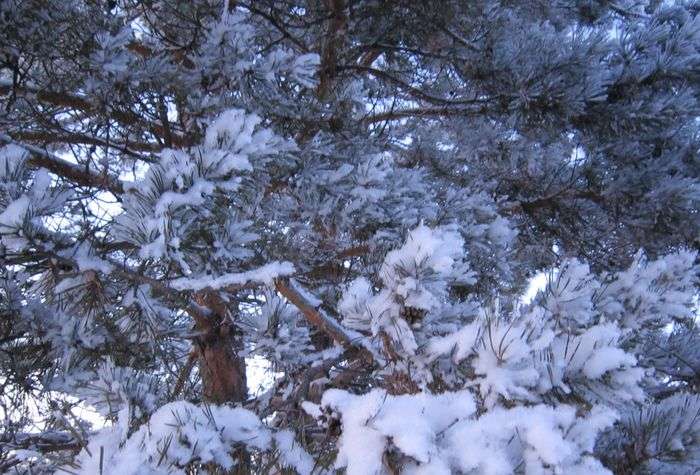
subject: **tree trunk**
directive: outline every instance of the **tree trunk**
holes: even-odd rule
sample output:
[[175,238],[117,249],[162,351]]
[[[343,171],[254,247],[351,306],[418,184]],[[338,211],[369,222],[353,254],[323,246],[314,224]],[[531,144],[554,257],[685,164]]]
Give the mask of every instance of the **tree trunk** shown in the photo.
[[234,327],[230,320],[227,307],[220,297],[213,292],[199,293],[196,298],[197,303],[209,311],[209,315],[196,317],[196,330],[200,333],[198,358],[199,368],[202,380],[204,400],[216,404],[245,401],[247,397],[247,384],[245,370],[245,360],[238,355],[239,343]]

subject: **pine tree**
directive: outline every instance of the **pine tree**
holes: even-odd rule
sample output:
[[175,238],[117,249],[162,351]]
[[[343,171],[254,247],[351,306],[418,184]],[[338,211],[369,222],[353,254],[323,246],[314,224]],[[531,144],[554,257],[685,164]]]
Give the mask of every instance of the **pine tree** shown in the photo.
[[0,0],[0,471],[12,473],[144,474],[197,473],[499,474],[696,473],[700,467],[700,334],[697,324],[700,234],[700,4],[692,1],[602,0],[531,1],[301,0]]

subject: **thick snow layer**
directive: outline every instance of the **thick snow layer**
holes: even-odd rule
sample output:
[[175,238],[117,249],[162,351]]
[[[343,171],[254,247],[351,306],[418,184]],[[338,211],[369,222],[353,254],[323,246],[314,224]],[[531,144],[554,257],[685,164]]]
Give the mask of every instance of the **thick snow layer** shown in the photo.
[[72,258],[76,263],[80,271],[84,272],[89,270],[98,271],[108,275],[114,269],[113,265],[107,261],[96,256],[90,250],[88,245],[81,245],[71,253],[65,253],[67,258],[68,257]]
[[449,355],[455,364],[459,363],[473,353],[475,344],[481,333],[481,323],[477,321],[465,326],[456,332],[444,336],[432,338],[428,343],[426,353],[431,360],[444,355]]
[[407,306],[420,309],[430,310],[440,305],[440,298],[445,290],[445,278],[450,275],[457,260],[462,257],[464,242],[460,235],[456,232],[445,229],[432,229],[422,224],[410,232],[405,244],[400,248],[388,253],[380,270],[380,276],[386,288],[402,298]]
[[311,457],[299,444],[295,439],[293,431],[287,430],[283,430],[275,433],[273,436],[283,466],[296,470],[299,475],[310,475],[315,465],[314,461]]
[[612,276],[611,282],[601,290],[599,309],[609,318],[618,321],[624,330],[638,330],[645,327],[660,328],[678,319],[692,319],[697,310],[694,304],[696,279],[698,274],[698,267],[695,263],[697,258],[697,251],[681,250],[649,262],[642,252],[638,252],[629,268]]
[[426,463],[441,456],[434,442],[444,430],[461,418],[473,414],[476,408],[473,398],[468,391],[435,395],[423,393],[412,395],[392,396],[381,390],[374,390],[362,396],[356,396],[340,390],[329,390],[324,393],[321,406],[341,415],[343,431],[338,444],[337,468],[346,468],[348,475],[382,473],[382,456],[390,443],[402,452],[420,462]]
[[28,196],[24,195],[19,198],[11,202],[0,214],[0,232],[8,232],[20,228],[26,218],[30,205],[30,200]]
[[253,155],[263,155],[276,153],[281,150],[288,150],[294,147],[291,144],[282,140],[269,129],[257,127],[263,120],[255,114],[249,114],[240,109],[230,109],[220,114],[208,127],[205,135],[204,146],[211,150],[220,150],[229,153],[215,157],[221,159],[216,161],[219,166],[216,170],[216,175],[222,176],[234,170],[248,170],[252,169],[247,157]]
[[[191,239],[189,235],[199,226],[210,227],[212,215],[222,211],[212,207],[217,196],[231,199],[238,190],[244,177],[263,165],[271,156],[295,149],[294,143],[281,138],[270,129],[261,127],[261,118],[240,109],[231,109],[223,112],[210,123],[202,145],[185,150],[164,149],[159,154],[159,161],[148,169],[143,178],[129,185],[123,203],[125,212],[116,219],[124,238],[140,246],[139,256],[144,259],[172,258],[187,272],[188,265],[179,249],[181,243]],[[226,243],[217,241],[216,245],[220,253]]]
[[[227,469],[234,467],[235,461],[232,455],[232,448],[241,443],[250,449],[266,450],[272,447],[273,440],[280,452],[282,465],[295,468],[302,474],[309,474],[313,464],[308,454],[295,441],[291,432],[285,431],[274,434],[264,426],[255,414],[243,408],[222,406],[197,406],[184,401],[177,401],[162,406],[151,415],[150,420],[127,438],[124,426],[120,424],[103,429],[92,438],[87,448],[80,453],[78,460],[80,465],[79,474],[92,475],[100,472],[99,466],[109,467],[109,473],[117,475],[166,474],[186,474],[184,467],[189,463],[215,463]],[[123,415],[124,420],[128,410]]]
[[0,171],[4,176],[6,172],[10,175],[16,173],[17,169],[23,164],[27,157],[28,153],[24,148],[14,144],[8,144],[0,148]]
[[384,341],[387,336],[392,348],[390,351],[409,358],[413,357],[423,342],[418,340],[410,322],[403,316],[406,310],[418,311],[423,316],[431,311],[438,313],[445,305],[448,280],[465,280],[469,273],[462,260],[464,241],[458,232],[447,228],[432,229],[422,224],[410,232],[403,246],[387,254],[379,272],[383,286],[376,295],[369,280],[361,277],[351,282],[346,288],[338,304],[338,309],[343,318],[343,325],[358,331],[371,333],[379,341]]
[[564,323],[569,327],[588,324],[593,317],[593,296],[600,285],[590,273],[589,266],[574,259],[565,262],[548,281],[542,305],[549,310],[554,318]]
[[571,393],[571,384],[596,389],[590,393],[595,401],[606,397],[605,386],[614,387],[615,399],[619,401],[641,400],[643,394],[639,384],[644,372],[633,355],[618,346],[623,333],[615,323],[606,323],[592,326],[576,335],[559,331],[548,311],[540,307],[534,307],[526,314],[507,322],[482,315],[458,331],[431,338],[421,353],[431,364],[437,359],[449,357],[453,365],[470,366],[474,374],[469,383],[478,389],[487,407],[494,407],[501,398],[531,402],[542,401],[542,395],[556,387],[567,393]]
[[[566,406],[551,407],[542,405],[509,409],[497,408],[477,416],[474,399],[468,391],[433,395],[425,393],[410,395],[392,396],[381,390],[375,390],[360,396],[333,389],[325,392],[320,407],[339,415],[342,425],[342,434],[339,441],[336,468],[345,468],[348,474],[386,474],[385,453],[392,451],[408,458],[403,473],[424,474],[472,473],[487,475],[508,475],[522,468],[526,474],[560,473],[589,474],[609,474],[599,462],[590,456],[596,435],[615,421],[615,413],[595,406],[586,416],[577,415],[574,407]],[[310,413],[318,413],[317,409],[310,407]]]
[[271,284],[275,278],[292,275],[295,271],[294,267],[291,263],[285,262],[272,262],[259,268],[244,272],[226,274],[216,277],[207,276],[195,277],[185,277],[176,279],[170,282],[170,286],[178,290],[201,290],[205,288],[217,289],[228,286],[235,285],[241,285],[252,282]]

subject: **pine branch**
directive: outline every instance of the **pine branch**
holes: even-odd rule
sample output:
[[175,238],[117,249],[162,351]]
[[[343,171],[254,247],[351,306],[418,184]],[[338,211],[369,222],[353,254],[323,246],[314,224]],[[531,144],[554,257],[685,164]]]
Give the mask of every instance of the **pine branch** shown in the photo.
[[362,343],[362,336],[354,331],[347,329],[342,326],[335,320],[329,316],[318,306],[313,305],[295,286],[292,281],[284,279],[275,279],[275,285],[276,289],[305,316],[310,323],[328,335],[336,342],[347,348],[354,348],[360,351],[361,353],[373,358],[372,354]]
[[107,147],[117,150],[140,160],[149,161],[146,157],[137,152],[148,152],[153,153],[158,152],[164,148],[157,143],[137,142],[130,142],[126,143],[116,142],[110,142],[102,138],[69,131],[57,131],[43,130],[39,131],[27,130],[17,130],[19,131],[11,133],[16,140],[24,141],[46,143],[63,143],[79,145],[93,145]]
[[466,99],[452,100],[432,95],[419,88],[414,86],[403,80],[398,78],[386,71],[375,68],[358,65],[342,65],[338,66],[338,71],[351,71],[370,74],[376,78],[392,84],[396,86],[414,98],[434,105],[453,106],[478,105],[483,105],[493,100],[491,99]]
[[393,110],[368,116],[362,119],[362,124],[369,125],[380,122],[391,121],[413,118],[438,118],[460,116],[473,116],[481,114],[484,112],[483,108],[468,108],[446,107],[438,107],[434,108],[413,108]]
[[21,449],[36,450],[42,452],[52,452],[66,450],[71,450],[75,451],[79,450],[83,447],[82,443],[74,438],[74,436],[67,432],[48,431],[41,433],[26,433],[6,434],[0,437],[0,445],[14,450]]
[[71,163],[38,147],[17,141],[5,134],[0,134],[0,143],[11,144],[22,148],[30,153],[31,157],[28,161],[29,165],[38,168],[44,168],[57,175],[79,185],[103,189],[110,192],[118,197],[124,193],[123,185],[116,177],[105,174],[99,174],[79,165]]
[[180,395],[192,371],[197,360],[197,354],[195,351],[191,351],[188,356],[187,360],[185,364],[180,371],[171,395],[171,399],[177,399]]
[[[68,92],[57,92],[45,90],[30,86],[13,84],[10,82],[0,80],[0,96],[11,94],[21,94],[33,96],[38,101],[60,107],[76,110],[91,116],[98,116],[104,113],[100,109],[85,99]],[[162,124],[151,123],[145,121],[138,115],[130,111],[122,111],[112,108],[109,114],[110,118],[115,120],[124,126],[136,126],[148,131],[159,137],[164,137],[166,133],[166,127]],[[173,145],[185,147],[193,144],[189,138],[174,134],[173,133],[172,140]]]

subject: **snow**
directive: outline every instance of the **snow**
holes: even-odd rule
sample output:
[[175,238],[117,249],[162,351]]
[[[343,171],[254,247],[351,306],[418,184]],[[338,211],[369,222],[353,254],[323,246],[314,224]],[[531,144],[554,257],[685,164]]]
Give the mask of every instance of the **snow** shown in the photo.
[[20,167],[22,167],[29,153],[23,148],[14,144],[8,144],[0,148],[0,173],[11,176],[15,174]]
[[[421,2],[406,2],[395,12],[363,21],[381,2],[352,2],[328,15],[313,11],[318,2],[264,2],[264,6],[227,0],[171,9],[166,2],[108,2],[107,9],[85,7],[85,2],[52,2],[48,13],[29,2],[13,2],[0,16],[14,67],[0,71],[4,127],[21,141],[0,149],[0,313],[3,320],[1,380],[8,389],[8,428],[84,429],[69,417],[74,396],[95,406],[114,426],[89,435],[90,450],[80,451],[81,473],[187,473],[232,470],[239,446],[251,454],[244,471],[324,473],[330,456],[347,473],[603,474],[595,444],[617,418],[610,408],[634,407],[619,423],[615,463],[633,463],[636,454],[680,463],[662,471],[645,459],[638,472],[684,473],[687,460],[699,461],[698,396],[658,398],[691,386],[700,365],[697,322],[698,284],[697,246],[699,184],[697,177],[700,9],[691,2],[561,2],[541,13],[524,2],[439,2],[440,32],[402,30],[401,18]],[[220,294],[232,311],[236,357],[246,361],[248,382],[264,386],[239,406],[206,406],[202,378],[208,354],[221,332],[199,334],[185,308],[202,289]],[[115,176],[135,179],[121,192],[108,183]],[[72,454],[45,450],[44,460],[69,460]],[[22,417],[36,397],[50,407]],[[320,74],[332,77],[329,91],[315,91]],[[65,47],[59,36],[67,25],[75,47]],[[21,462],[18,472],[50,472]],[[529,284],[531,299],[523,304],[518,293]],[[440,54],[415,54],[415,45]]]
[[57,283],[53,290],[54,295],[58,295],[64,292],[81,287],[86,283],[86,277],[82,274],[75,277],[64,277],[61,281]]
[[445,278],[449,277],[457,260],[462,257],[464,241],[457,232],[446,229],[432,229],[422,224],[409,233],[405,243],[401,248],[392,251],[387,254],[379,273],[382,280],[387,288],[397,295],[403,298],[405,305],[415,308],[429,310],[436,308],[441,304],[441,298],[446,290]]
[[[697,443],[700,438],[700,395],[691,393],[681,392],[637,410],[628,411],[622,419],[617,435],[622,437],[621,443],[636,441],[640,454],[660,454],[649,465],[649,473],[670,474],[696,472],[700,464],[700,448]],[[620,445],[614,444],[611,450],[617,450]]]
[[245,409],[223,406],[199,406],[183,401],[177,401],[162,406],[152,414],[148,423],[143,425],[132,435],[124,440],[125,433],[118,424],[100,431],[90,442],[86,450],[82,451],[78,459],[81,467],[78,473],[88,475],[99,473],[100,457],[104,456],[103,466],[109,467],[113,475],[138,475],[146,468],[157,474],[186,474],[181,467],[191,462],[216,463],[227,469],[231,469],[236,464],[230,454],[232,445],[242,443],[251,448],[266,449],[270,446],[272,439],[270,432],[262,424],[255,414]]
[[464,241],[458,233],[445,229],[432,229],[422,224],[409,233],[405,243],[401,248],[388,253],[380,271],[380,275],[387,288],[394,289],[397,294],[408,297],[411,292],[410,301],[406,303],[412,307],[430,309],[434,304],[429,292],[418,288],[418,283],[414,277],[407,277],[406,280],[401,279],[397,273],[397,269],[403,269],[417,277],[417,273],[424,269],[429,269],[439,275],[445,276],[449,275],[456,260],[462,256]]
[[636,363],[636,358],[619,348],[611,347],[604,347],[594,352],[587,360],[583,368],[583,372],[585,376],[591,379],[596,379],[601,377],[606,373],[617,368],[627,366],[634,366]]
[[513,228],[509,221],[501,216],[497,216],[488,226],[487,235],[490,241],[496,244],[500,244],[504,246],[508,246],[514,241],[518,234],[517,229]]
[[80,467],[77,473],[88,475],[99,473],[100,464],[104,467],[109,467],[110,473],[116,475],[139,475],[144,473],[163,474],[188,474],[184,467],[189,463],[216,464],[230,471],[237,463],[231,456],[231,448],[237,444],[243,444],[250,450],[268,450],[274,444],[280,452],[280,465],[296,469],[301,475],[309,475],[314,467],[313,461],[306,451],[295,441],[293,432],[285,430],[274,433],[264,426],[253,412],[239,407],[219,406],[214,405],[198,406],[185,401],[175,401],[158,408],[150,417],[147,424],[143,424],[131,435],[127,437],[126,428],[120,423],[128,419],[128,410],[120,414],[119,423],[101,430],[91,440],[87,448],[80,452],[78,459]]
[[525,291],[521,298],[522,304],[527,305],[531,303],[538,294],[546,288],[547,282],[547,274],[544,272],[537,272],[529,281]]
[[609,474],[598,462],[592,464],[587,458],[586,447],[581,445],[580,440],[569,437],[572,431],[584,425],[590,432],[601,428],[586,423],[586,419],[575,417],[575,408],[567,406],[551,407],[539,405],[530,407],[520,407],[512,409],[497,409],[488,412],[475,421],[461,421],[447,434],[448,446],[459,470],[487,475],[501,475],[511,474],[522,462],[525,473],[531,474],[547,473],[546,466],[554,473],[572,473],[583,466],[594,469],[588,473]]
[[230,109],[223,112],[211,123],[207,129],[203,145],[210,150],[220,150],[228,153],[214,155],[221,164],[215,173],[219,176],[223,176],[234,170],[253,170],[247,157],[253,155],[258,156],[277,153],[282,150],[290,150],[295,147],[289,142],[285,142],[274,134],[271,130],[264,128],[256,129],[263,120],[255,114],[250,114],[241,109]]
[[614,369],[636,365],[636,359],[632,356],[613,346],[622,335],[616,324],[606,323],[607,324],[596,325],[586,330],[575,342],[575,352],[571,348],[568,368],[569,372],[579,370],[588,378],[595,379]]
[[51,184],[51,177],[48,171],[44,168],[40,168],[34,173],[32,187],[32,194],[35,196],[42,196],[48,192]]
[[430,340],[427,345],[426,353],[431,361],[441,356],[450,355],[453,363],[458,364],[473,353],[474,347],[481,332],[481,326],[480,322],[474,322],[453,333],[443,336],[435,337]]
[[384,332],[397,347],[396,349],[407,355],[412,355],[416,352],[418,345],[413,331],[407,321],[400,316],[401,307],[397,304],[395,295],[387,289],[384,289],[367,303],[367,311],[371,318],[371,333],[375,336],[379,336]]
[[294,266],[288,262],[279,262],[275,261],[258,268],[243,272],[226,274],[215,277],[208,276],[194,277],[186,277],[175,279],[170,282],[170,286],[177,290],[201,290],[207,288],[214,289],[218,289],[229,286],[242,285],[253,282],[271,285],[276,278],[291,275],[295,273]]
[[322,300],[317,297],[307,290],[294,279],[290,279],[289,283],[292,288],[303,297],[306,302],[307,303],[314,308],[317,309],[323,304]]
[[[392,396],[381,390],[374,390],[360,396],[332,388],[324,393],[320,407],[339,415],[342,425],[342,434],[339,441],[335,468],[345,468],[348,475],[361,474],[384,473],[383,463],[385,451],[393,450],[410,459],[404,473],[422,474],[463,472],[487,475],[511,475],[522,463],[527,474],[548,473],[546,467],[557,473],[586,473],[609,474],[600,463],[588,456],[597,434],[612,424],[616,418],[615,413],[595,406],[588,415],[577,415],[575,408],[568,406],[551,407],[542,405],[509,409],[497,408],[477,416],[475,401],[469,391],[448,392],[437,395],[422,393],[411,395]],[[319,410],[312,406],[308,411],[312,414],[319,414]]]
[[439,434],[461,417],[467,417],[475,411],[474,399],[469,392],[446,393],[434,396],[424,393],[413,395],[392,396],[381,390],[374,390],[362,396],[357,396],[341,390],[333,389],[325,392],[320,406],[340,414],[343,432],[338,443],[338,455],[335,463],[336,468],[345,468],[348,475],[375,474],[382,473],[382,457],[388,444],[392,444],[403,453],[425,463],[439,456],[434,443]]
[[303,87],[308,88],[312,88],[316,86],[318,82],[315,76],[320,63],[320,58],[318,54],[314,53],[310,53],[299,55],[288,49],[279,47],[272,49],[264,59],[258,63],[259,71],[267,81],[272,81],[281,75],[286,75]]
[[[497,404],[499,396],[508,400],[512,399],[531,400],[530,389],[536,386],[540,374],[531,364],[530,355],[525,353],[500,359],[494,350],[490,348],[480,350],[473,364],[476,375],[479,376],[478,382],[481,395],[484,399],[484,403],[489,409]],[[511,340],[508,344],[514,342]]]
[[413,357],[420,346],[412,327],[402,314],[407,307],[428,312],[441,310],[445,304],[448,280],[459,280],[464,277],[463,247],[464,241],[456,231],[446,228],[430,228],[422,224],[410,232],[403,246],[386,254],[378,275],[384,285],[375,295],[371,282],[365,277],[358,278],[348,284],[338,304],[343,324],[348,328],[362,332],[369,332],[381,342],[387,336],[392,343],[393,350],[404,356]]
[[295,439],[294,434],[291,430],[283,430],[275,433],[273,436],[283,466],[295,469],[299,475],[311,475],[315,465],[314,461],[311,457]]
[[587,325],[593,316],[593,299],[596,291],[600,285],[591,274],[588,265],[577,260],[573,259],[565,261],[555,273],[550,276],[546,289],[543,295],[543,301],[542,305],[550,311],[554,317],[569,326]]
[[627,331],[637,330],[645,327],[660,328],[676,320],[693,318],[695,310],[693,302],[695,295],[695,277],[700,271],[695,262],[698,255],[697,251],[681,250],[649,262],[643,252],[638,252],[629,268],[610,277],[610,281],[601,291],[599,307],[608,318],[619,322],[620,326]]
[[486,408],[492,408],[498,405],[501,399],[535,402],[554,387],[559,387],[566,393],[571,391],[570,384],[596,386],[598,395],[590,394],[594,401],[602,395],[603,377],[616,391],[616,398],[623,400],[639,400],[642,393],[639,383],[644,371],[636,366],[637,360],[632,354],[618,346],[622,333],[616,324],[611,322],[592,326],[575,336],[556,329],[555,321],[545,308],[534,306],[525,314],[519,315],[507,323],[484,312],[471,323],[454,332],[430,338],[421,354],[427,364],[448,356],[454,365],[469,365],[474,373],[469,385],[478,389]]
[[305,87],[310,88],[315,87],[318,81],[314,77],[320,64],[320,56],[315,53],[307,53],[309,54],[298,55],[294,57],[293,63],[291,69],[291,76],[300,84]]
[[344,326],[360,331],[365,331],[370,329],[371,319],[367,311],[368,302],[372,296],[372,287],[370,281],[363,277],[361,277],[352,281],[345,290],[337,306],[338,310],[343,317],[342,321]]
[[358,209],[368,203],[374,203],[386,196],[387,191],[384,185],[387,176],[389,175],[390,169],[387,157],[379,154],[370,157],[365,161],[359,164],[352,175],[353,182],[353,186],[348,195],[353,198],[348,205],[348,211],[353,211]]
[[[271,361],[279,361],[275,371],[281,371],[288,365],[293,366],[302,362],[306,363],[320,357],[311,343],[309,328],[301,323],[302,319],[296,307],[290,304],[271,287],[264,290],[260,297],[265,302],[260,308],[258,312],[252,312],[242,315],[241,327],[248,328],[250,350],[248,354],[258,356],[260,360],[266,361],[269,368],[268,379],[275,374],[272,370]],[[272,384],[274,380],[269,382],[268,387]]]
[[302,401],[300,405],[303,410],[310,416],[316,419],[320,418],[323,413],[320,405],[307,401]]
[[30,203],[30,198],[26,195],[24,195],[19,198],[11,202],[0,214],[0,233],[6,233],[21,227],[29,211]]
[[211,195],[215,189],[213,183],[205,180],[196,180],[186,192],[180,193],[169,191],[163,193],[156,204],[154,211],[157,216],[161,216],[168,212],[183,206],[197,206],[205,202],[206,196]]
[[81,272],[92,270],[108,274],[114,270],[114,266],[107,261],[98,257],[91,253],[88,244],[83,244],[76,249],[73,253],[65,253],[67,257],[73,258]]
[[318,173],[321,180],[326,184],[333,184],[347,177],[352,173],[355,168],[353,165],[346,163],[336,169],[329,171],[323,171]]
[[[141,179],[129,185],[123,200],[124,212],[116,220],[123,239],[133,242],[139,246],[139,257],[155,259],[170,258],[188,272],[189,266],[179,247],[198,226],[209,226],[211,217],[218,212],[214,206],[217,196],[235,197],[244,177],[264,164],[274,155],[296,149],[294,143],[278,136],[270,129],[259,126],[262,121],[257,115],[248,113],[241,109],[229,109],[220,113],[207,127],[203,145],[184,150],[164,149],[158,155],[159,160],[149,168]],[[220,254],[227,243],[218,240],[215,244]],[[228,228],[233,229],[237,223],[228,222]],[[221,233],[223,237],[235,238]],[[232,217],[236,214],[231,209]]]

